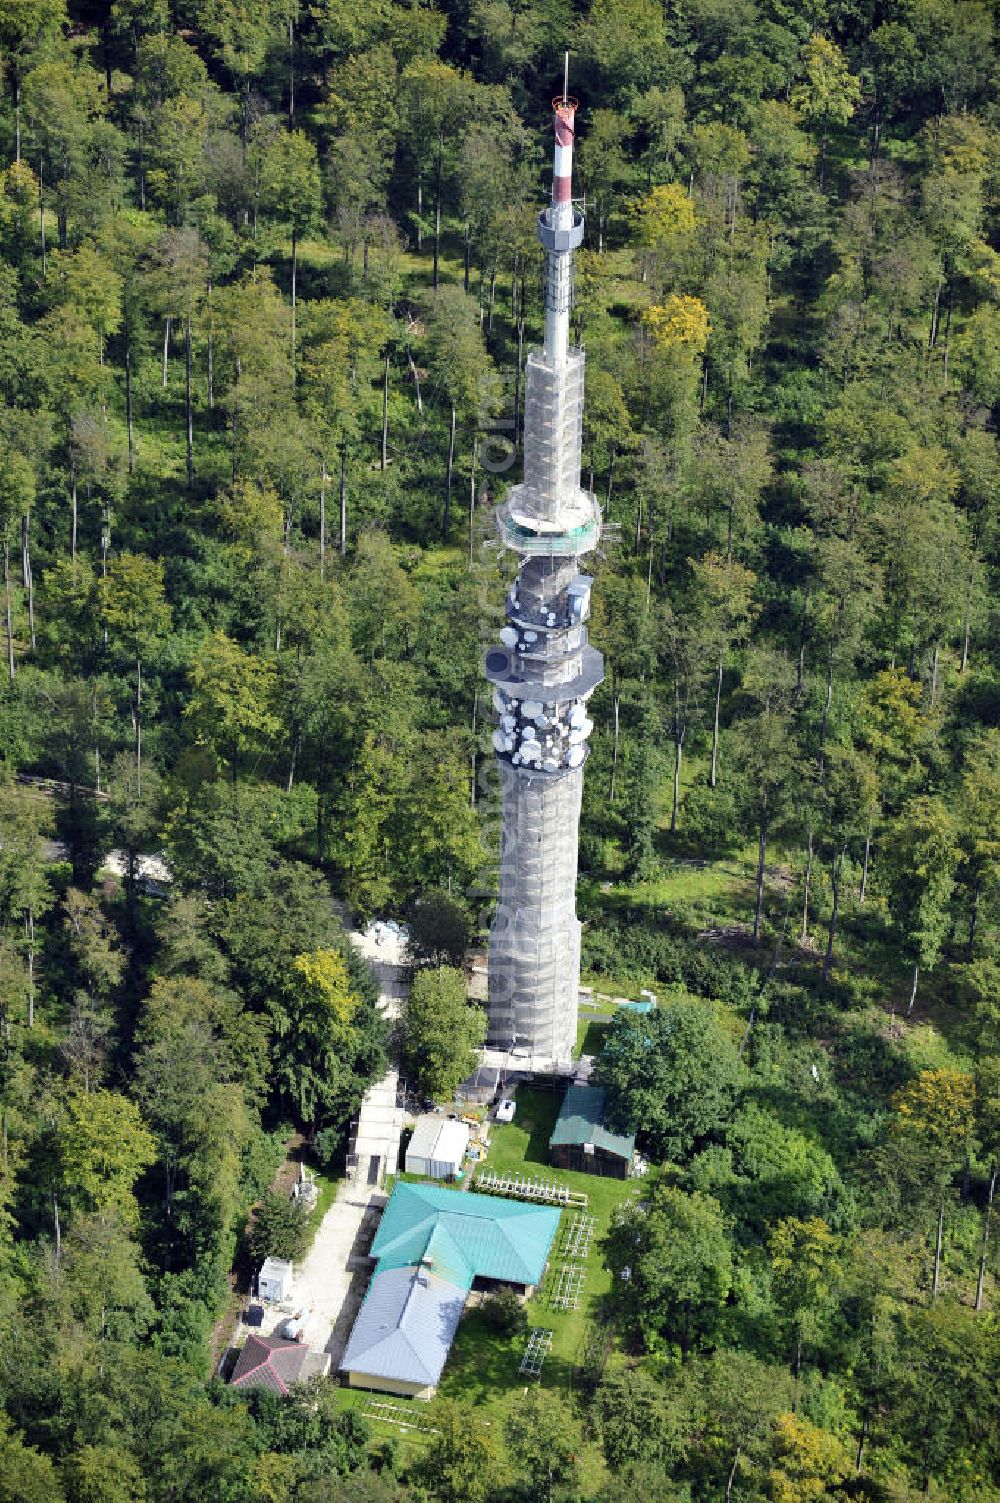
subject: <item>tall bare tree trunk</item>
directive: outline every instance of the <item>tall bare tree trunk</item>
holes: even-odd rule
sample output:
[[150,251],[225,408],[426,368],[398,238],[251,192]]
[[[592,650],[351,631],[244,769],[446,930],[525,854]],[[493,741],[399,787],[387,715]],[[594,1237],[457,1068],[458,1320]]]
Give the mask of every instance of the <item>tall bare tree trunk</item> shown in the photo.
[[22,516],[21,527],[22,557],[22,577],[27,599],[29,626],[29,638],[32,651],[36,649],[36,639],[34,609],[33,578],[30,555],[30,513],[26,513]]
[[478,684],[474,690],[471,731],[471,765],[470,802],[472,807],[476,808],[477,798],[476,774],[477,766],[477,754],[476,737],[478,718],[479,692]]
[[613,750],[609,802],[614,804],[616,793],[616,781],[619,751],[620,717],[620,695],[616,692],[613,696]]
[[446,486],[446,494],[443,525],[443,537],[447,540],[450,524],[450,518],[457,416],[455,404],[451,403],[450,433],[447,465]]
[[214,410],[214,341],[211,308],[212,284],[208,282],[208,317],[206,351],[207,373],[207,403],[209,410]]
[[939,1210],[937,1226],[931,1296],[932,1301],[936,1298],[939,1289],[941,1260],[942,1254],[945,1206],[943,1201]]
[[9,542],[5,539],[3,543],[3,563],[5,606],[5,617],[9,681],[13,683],[15,676],[15,667],[12,618],[12,609],[9,570]]
[[192,335],[191,318],[189,314],[185,320],[185,406],[186,430],[187,486],[190,493],[194,487],[192,375]]
[[814,836],[811,821],[807,833],[807,861],[804,875],[802,920],[800,934],[800,940],[804,943],[808,937],[809,915],[809,905],[811,874],[814,856]]
[[930,707],[933,709],[936,703],[938,683],[939,655],[939,650],[940,644],[935,640],[932,657],[931,679],[930,690]]
[[340,557],[346,556],[347,513],[346,447],[341,448],[340,497]]
[[859,1475],[862,1471],[864,1452],[870,1423],[867,1411],[863,1417],[856,1459],[856,1471]]
[[27,963],[28,991],[27,995],[28,1005],[28,1016],[27,1025],[29,1029],[33,1028],[35,1007],[35,927],[33,910],[29,908],[25,916],[24,922]]
[[42,280],[46,280],[47,272],[47,256],[46,235],[43,170],[43,163],[40,155],[39,162],[39,211],[40,233],[41,265]]
[[295,43],[294,20],[289,16],[288,27],[288,55],[289,77],[289,102],[288,109],[289,121],[293,123],[295,116]]
[[874,821],[874,812],[869,817],[866,835],[863,862],[862,878],[859,897],[861,905],[865,904],[868,877],[870,868],[870,857],[871,843]]
[[413,359],[412,353],[408,353],[408,360],[411,372],[414,382],[418,414],[423,418],[423,407],[420,383],[419,372],[417,367]]
[[909,1017],[912,1013],[916,998],[919,976],[919,962],[914,964],[911,992],[905,1016]]
[[77,553],[78,517],[78,506],[77,477],[75,459],[71,457],[71,561],[75,564]]
[[382,431],[381,444],[381,468],[384,473],[387,467],[388,432],[389,424],[388,416],[389,400],[389,381],[390,359],[388,350],[385,355],[384,366],[383,391]]
[[995,1163],[991,1168],[987,1202],[984,1218],[983,1236],[977,1281],[977,1289],[975,1303],[975,1308],[978,1312],[983,1308],[984,1288],[988,1249],[991,1229],[991,1222],[997,1175],[997,1166]]
[[842,851],[839,856],[834,858],[831,869],[831,882],[833,901],[831,917],[829,922],[827,946],[822,968],[822,980],[828,981],[832,967],[839,911],[839,904],[845,855]]
[[717,786],[720,712],[724,665],[724,653],[720,651],[716,674],[716,686],[714,702],[713,727],[709,786],[713,789]]
[[293,229],[291,244],[291,356],[293,370],[295,365],[296,349],[296,322],[297,300],[297,236]]
[[125,399],[129,474],[133,475],[135,471],[135,453],[133,407],[131,334],[129,324],[126,317],[125,334]]
[[981,880],[977,877],[974,888],[967,947],[967,959],[970,963],[974,957],[975,942],[978,928],[981,896]]
[[141,659],[137,658],[136,704],[135,721],[136,779],[137,794],[141,797],[142,787],[142,737],[141,718],[142,696],[142,678]]
[[443,162],[443,140],[439,140],[439,146],[436,165],[435,192],[435,216],[433,254],[433,287],[436,291],[439,286],[439,266]]
[[324,461],[321,472],[319,547],[320,575],[321,580],[325,578],[326,532],[326,495],[327,473]]
[[676,833],[678,823],[680,779],[682,759],[682,748],[684,733],[682,732],[674,737],[675,753],[672,788],[672,808],[670,829],[671,833]]
[[524,324],[523,314],[517,319],[517,349],[515,379],[514,408],[514,426],[513,441],[516,447],[519,441],[521,425],[521,393],[523,362]]
[[478,456],[478,433],[474,438],[471,466],[469,513],[468,568],[471,572],[473,567],[474,555],[474,527],[476,496],[476,487]]
[[831,644],[828,659],[827,687],[823,713],[821,723],[819,747],[819,777],[822,782],[825,775],[825,749],[828,727],[829,714],[832,703],[833,693],[834,653],[833,645]]
[[760,941],[763,902],[764,879],[767,844],[767,831],[766,826],[762,824],[759,836],[759,844],[756,880],[756,895],[753,931],[753,942],[756,946]]
[[99,795],[102,791],[101,784],[100,726],[99,725],[97,693],[96,683],[92,690],[92,706],[94,737],[95,790]]
[[169,346],[172,319],[168,314],[165,319],[162,364],[162,388],[167,389],[168,360]]
[[737,1446],[728,1476],[725,1497],[725,1503],[731,1503],[733,1485],[737,1466],[741,1453],[741,1447]]

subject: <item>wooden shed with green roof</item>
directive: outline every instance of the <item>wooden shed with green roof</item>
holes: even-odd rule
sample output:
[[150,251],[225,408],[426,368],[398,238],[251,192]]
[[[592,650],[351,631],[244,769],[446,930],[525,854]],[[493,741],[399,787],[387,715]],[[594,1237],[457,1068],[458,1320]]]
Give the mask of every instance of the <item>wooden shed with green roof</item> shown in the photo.
[[573,1085],[567,1088],[557,1121],[549,1141],[550,1161],[554,1167],[624,1179],[628,1176],[635,1145],[635,1136],[612,1133],[604,1124],[605,1094],[601,1086]]

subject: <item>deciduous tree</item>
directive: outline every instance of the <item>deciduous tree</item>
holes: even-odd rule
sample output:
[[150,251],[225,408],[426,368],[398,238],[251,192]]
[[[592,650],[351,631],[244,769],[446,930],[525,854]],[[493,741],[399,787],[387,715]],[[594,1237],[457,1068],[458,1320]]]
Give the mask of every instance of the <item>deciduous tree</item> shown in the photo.
[[407,1070],[423,1091],[438,1100],[450,1099],[459,1083],[475,1070],[477,1059],[476,1051],[485,1036],[485,1017],[481,1009],[468,1003],[466,978],[462,972],[450,967],[419,971],[414,979],[404,1013],[404,1054]]

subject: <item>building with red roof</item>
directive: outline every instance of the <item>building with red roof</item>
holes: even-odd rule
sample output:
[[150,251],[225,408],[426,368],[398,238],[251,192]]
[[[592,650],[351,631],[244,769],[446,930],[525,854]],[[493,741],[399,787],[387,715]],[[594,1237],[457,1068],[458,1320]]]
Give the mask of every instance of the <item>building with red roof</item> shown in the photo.
[[310,1349],[304,1344],[279,1336],[264,1337],[250,1333],[240,1353],[230,1381],[232,1386],[243,1389],[261,1388],[286,1396],[291,1387],[308,1375],[307,1362],[310,1356]]

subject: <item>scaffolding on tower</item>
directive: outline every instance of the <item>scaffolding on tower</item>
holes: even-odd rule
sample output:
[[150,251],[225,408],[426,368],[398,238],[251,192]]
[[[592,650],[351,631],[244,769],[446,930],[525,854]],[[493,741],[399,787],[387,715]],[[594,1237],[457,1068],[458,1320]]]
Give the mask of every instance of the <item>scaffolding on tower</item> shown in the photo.
[[519,556],[518,576],[508,595],[500,644],[486,652],[485,673],[493,684],[497,727],[494,736],[503,804],[499,899],[489,944],[489,1043],[503,1049],[516,1040],[520,1054],[539,1062],[569,1062],[575,1042],[580,971],[580,929],[575,906],[580,808],[591,723],[585,705],[603,676],[603,658],[588,642],[591,577],[581,571],[580,560],[600,543],[601,515],[595,497],[581,486],[585,353],[569,344],[574,252],[582,242],[585,220],[572,200],[572,166],[577,102],[568,95],[568,54],[562,96],[553,101],[554,152],[551,202],[538,216],[538,235],[545,253],[545,337],[542,349],[531,352],[526,362],[523,477],[496,510],[500,541]]

